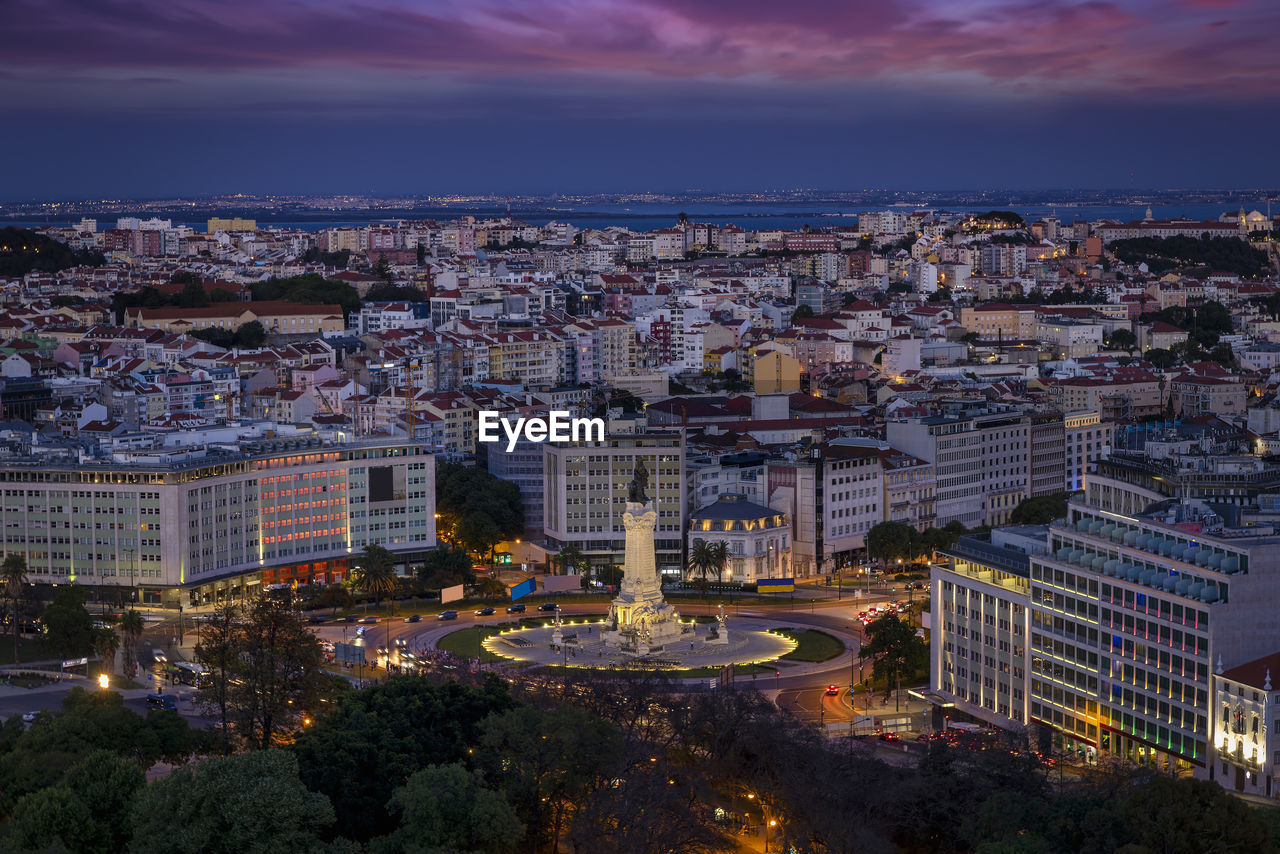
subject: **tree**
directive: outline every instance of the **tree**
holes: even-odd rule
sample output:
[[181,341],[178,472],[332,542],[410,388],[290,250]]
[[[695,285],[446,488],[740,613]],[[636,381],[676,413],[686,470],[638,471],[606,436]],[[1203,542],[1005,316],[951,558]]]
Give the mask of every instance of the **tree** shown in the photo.
[[324,585],[312,599],[311,603],[315,608],[330,607],[334,616],[339,608],[351,607],[354,599],[349,589],[342,583]]
[[571,570],[582,568],[585,564],[585,557],[577,546],[572,543],[566,543],[561,549],[554,559],[560,566],[561,574],[571,574]]
[[13,812],[10,838],[22,849],[63,850],[80,854],[125,850],[129,837],[129,811],[134,795],[144,786],[144,774],[137,764],[106,750],[100,750],[92,753],[70,770],[60,783],[25,796],[17,802]]
[[1153,348],[1148,350],[1143,354],[1143,358],[1158,370],[1167,370],[1173,367],[1178,361],[1177,357],[1174,353],[1167,349],[1161,348]]
[[1017,525],[1029,524],[1034,525],[1047,524],[1057,519],[1064,518],[1067,513],[1067,493],[1063,492],[1051,495],[1029,498],[1022,501],[1012,512],[1010,516],[1010,523]]
[[380,605],[381,595],[395,591],[398,584],[394,563],[395,558],[383,545],[371,543],[364,547],[362,554],[358,557],[351,573],[351,581],[356,588],[375,595],[376,604]]
[[124,675],[131,678],[137,671],[137,643],[144,630],[144,624],[140,613],[134,609],[129,609],[122,615],[119,626],[123,637],[124,658],[123,662]]
[[237,329],[234,336],[233,346],[244,349],[253,349],[262,347],[266,342],[266,333],[261,321],[253,320],[240,325]]
[[722,578],[722,573],[728,561],[728,547],[726,542],[697,540],[690,550],[688,562],[689,571],[703,595],[705,604],[709,608],[706,598],[709,588],[709,577],[713,573],[718,583]]
[[19,650],[19,633],[21,622],[21,607],[25,597],[25,586],[27,582],[27,563],[24,553],[12,552],[4,556],[3,563],[0,567],[0,579],[3,583],[5,595],[11,606],[13,637],[13,657],[15,666],[20,663]]
[[45,628],[47,642],[54,652],[64,659],[87,655],[93,644],[92,618],[85,606],[87,589],[77,584],[60,585],[53,600],[43,613],[42,618]]
[[324,279],[320,274],[312,273],[288,278],[272,278],[262,282],[255,283],[250,286],[253,300],[284,300],[308,304],[338,304],[342,309],[345,317],[360,309],[361,301],[358,292],[346,283]]
[[463,761],[479,737],[481,722],[493,714],[508,711],[516,706],[499,679],[489,676],[480,688],[461,685],[456,680],[436,686],[418,677],[402,677],[344,696],[335,708],[300,733],[290,749],[298,758],[301,778],[309,789],[329,797],[345,834],[362,841],[391,832],[396,824],[387,806],[394,790],[412,775],[430,765]]
[[429,589],[438,589],[459,584],[475,584],[475,575],[470,558],[463,549],[444,545],[428,553],[423,563],[418,569],[419,580]]
[[102,672],[109,674],[115,674],[115,657],[121,646],[121,639],[119,633],[114,629],[108,627],[93,630],[93,645],[101,663]]
[[370,847],[375,854],[411,851],[427,854],[507,854],[524,835],[525,829],[502,794],[485,788],[476,774],[457,763],[446,765],[430,765],[410,776],[404,785],[393,793],[389,807],[401,814],[400,826],[391,835],[374,840]]
[[[271,595],[264,593],[244,606],[233,624],[227,669],[230,677],[226,686],[226,711],[239,737],[252,747],[266,749],[297,727],[303,717],[319,701],[321,650],[290,595]],[[222,667],[222,661],[214,656],[209,664]]]
[[558,706],[546,713],[525,706],[487,718],[481,725],[477,764],[496,781],[526,829],[526,838],[533,850],[549,846],[554,854],[564,830],[571,825],[576,812],[591,793],[616,777],[624,744],[620,733],[610,724],[571,706]]
[[297,759],[285,751],[269,750],[235,756],[210,758],[177,769],[166,778],[157,780],[139,793],[132,809],[132,852],[201,852],[205,854],[273,854],[288,851],[319,851],[322,835],[334,822],[334,810],[324,795],[308,791],[298,777]]
[[394,286],[396,283],[395,276],[390,264],[385,257],[380,257],[372,269],[372,274],[380,279],[388,286]]
[[524,510],[518,487],[483,470],[452,463],[438,463],[436,467],[436,486],[437,510],[440,515],[438,527],[440,537],[447,542],[464,547],[478,557],[486,557],[489,550],[503,539],[522,536],[524,528]]
[[206,670],[208,684],[197,692],[196,701],[207,713],[214,712],[218,715],[223,753],[230,752],[231,695],[238,653],[236,644],[238,607],[228,602],[206,617],[195,652],[196,661]]
[[125,707],[122,696],[114,691],[90,690],[77,686],[65,695],[60,714],[40,719],[27,730],[21,731],[21,721],[11,749],[0,756],[0,814],[7,814],[22,796],[62,782],[75,766],[95,751],[106,750],[141,767],[148,767],[163,755],[164,745],[160,733],[167,732],[166,738],[172,740],[174,727],[186,729],[188,745],[192,737],[184,719],[171,712],[172,721],[162,722],[140,715]]
[[232,349],[235,345],[235,333],[220,327],[210,327],[202,329],[191,330],[187,335],[225,349]]
[[801,304],[796,308],[791,317],[791,325],[795,325],[799,320],[814,317],[814,310],[807,304]]
[[910,525],[900,522],[889,521],[876,524],[868,532],[866,540],[868,556],[880,560],[886,565],[897,559],[909,560],[919,553],[919,535]]
[[1131,352],[1137,347],[1137,339],[1133,332],[1127,329],[1119,328],[1112,331],[1109,337],[1107,344],[1108,349],[1121,349]]
[[[649,762],[650,756],[634,756],[615,783],[595,789],[577,810],[567,836],[576,851],[607,851],[613,854],[650,854],[654,852],[678,852],[696,854],[741,850],[733,841],[717,828],[715,797],[705,776],[689,768],[674,765],[664,760]],[[643,745],[637,745],[636,753],[643,752]]]
[[463,517],[459,522],[456,529],[456,535],[461,545],[471,553],[483,559],[489,558],[492,550],[504,538],[501,529],[491,516],[481,513],[475,513]]
[[928,646],[916,633],[912,626],[899,618],[895,612],[889,611],[867,625],[865,631],[868,642],[862,646],[862,656],[874,659],[873,674],[878,679],[884,679],[886,683],[886,695],[898,682],[902,675],[913,675],[928,659]]
[[508,589],[506,585],[498,579],[489,576],[485,576],[478,579],[475,585],[475,593],[483,598],[488,598],[501,597],[507,595]]
[[179,307],[187,308],[196,307],[205,307],[210,303],[202,283],[199,279],[194,278],[186,282],[177,297],[176,302]]

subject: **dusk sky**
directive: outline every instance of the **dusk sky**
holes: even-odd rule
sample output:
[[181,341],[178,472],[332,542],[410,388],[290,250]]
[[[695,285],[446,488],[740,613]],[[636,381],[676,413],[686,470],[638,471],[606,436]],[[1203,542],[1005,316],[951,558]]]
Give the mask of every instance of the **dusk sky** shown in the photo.
[[1136,187],[1251,187],[1280,185],[1275,140],[1280,129],[1280,3],[1275,0],[918,0],[456,0],[292,0],[0,0],[5,45],[0,60],[0,199],[73,198],[236,192],[510,192],[816,188],[861,189]]

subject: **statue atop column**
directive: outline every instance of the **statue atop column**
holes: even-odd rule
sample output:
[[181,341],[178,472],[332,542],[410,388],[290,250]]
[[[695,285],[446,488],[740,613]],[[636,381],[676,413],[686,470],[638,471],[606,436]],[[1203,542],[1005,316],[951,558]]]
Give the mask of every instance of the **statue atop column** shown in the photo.
[[632,480],[629,487],[628,498],[628,503],[644,504],[649,501],[645,491],[649,481],[649,474],[642,458],[637,458]]
[[649,473],[643,459],[637,459],[622,518],[626,536],[624,571],[618,595],[611,604],[610,613],[602,638],[607,645],[635,655],[642,655],[662,650],[669,644],[682,639],[678,613],[664,599],[661,587],[662,580],[657,570],[654,539],[658,524],[658,514],[647,492]]

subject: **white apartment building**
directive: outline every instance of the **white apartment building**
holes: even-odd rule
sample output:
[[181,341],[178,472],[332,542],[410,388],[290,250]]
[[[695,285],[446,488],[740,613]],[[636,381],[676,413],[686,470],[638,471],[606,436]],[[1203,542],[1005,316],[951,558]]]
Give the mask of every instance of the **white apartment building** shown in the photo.
[[1003,522],[1016,505],[1027,497],[1031,480],[1030,449],[1030,418],[1017,411],[991,411],[973,410],[973,415],[935,416],[888,421],[887,440],[891,446],[933,464],[937,484],[937,524],[941,526],[957,520],[967,527]]
[[1102,422],[1098,412],[1094,411],[1069,412],[1064,416],[1066,455],[1065,490],[1071,492],[1084,490],[1090,465],[1095,460],[1110,455],[1114,425],[1109,422]]
[[598,565],[623,564],[626,533],[621,519],[637,460],[642,460],[649,474],[648,496],[653,500],[659,517],[655,540],[658,568],[665,575],[677,580],[682,574],[684,524],[687,513],[684,437],[668,434],[636,434],[607,437],[605,441],[545,445],[543,458],[544,532],[550,550],[555,551],[571,543]]

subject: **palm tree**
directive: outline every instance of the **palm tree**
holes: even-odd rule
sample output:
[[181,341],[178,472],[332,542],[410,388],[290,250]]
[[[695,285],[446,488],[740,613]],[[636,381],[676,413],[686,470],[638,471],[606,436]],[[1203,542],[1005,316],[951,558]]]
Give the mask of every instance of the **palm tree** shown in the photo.
[[137,643],[144,629],[143,621],[140,613],[134,609],[130,609],[123,614],[120,623],[120,630],[124,636],[123,642],[124,652],[124,671],[126,676],[131,678],[136,673],[137,665]]
[[377,544],[368,544],[353,569],[351,575],[353,586],[375,595],[375,605],[380,606],[381,595],[394,591],[398,585],[394,569],[394,558],[386,548]]
[[709,608],[706,598],[709,586],[708,577],[713,574],[719,583],[728,560],[728,545],[723,541],[710,542],[699,540],[694,543],[689,555],[688,566],[690,577],[696,579],[697,585],[704,597],[704,605]]
[[115,630],[110,628],[96,630],[94,638],[94,648],[100,659],[102,672],[115,674],[115,657],[121,645],[121,638]]
[[19,639],[20,611],[27,581],[27,562],[24,554],[15,552],[6,555],[0,568],[0,581],[4,583],[5,593],[12,605],[13,645],[13,661],[15,665],[19,664]]

